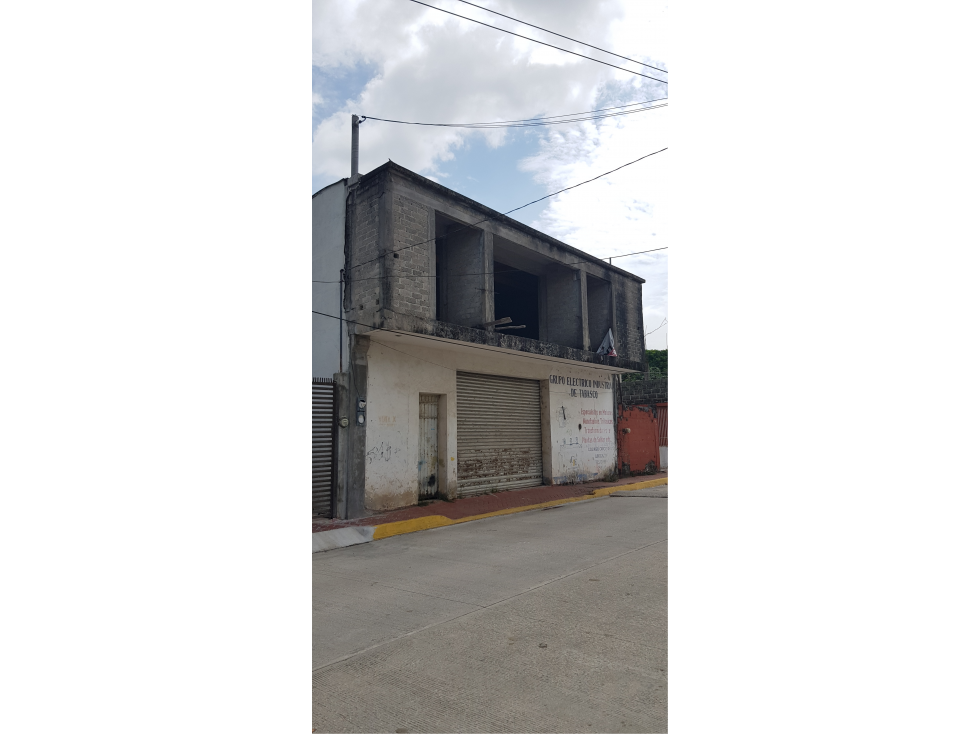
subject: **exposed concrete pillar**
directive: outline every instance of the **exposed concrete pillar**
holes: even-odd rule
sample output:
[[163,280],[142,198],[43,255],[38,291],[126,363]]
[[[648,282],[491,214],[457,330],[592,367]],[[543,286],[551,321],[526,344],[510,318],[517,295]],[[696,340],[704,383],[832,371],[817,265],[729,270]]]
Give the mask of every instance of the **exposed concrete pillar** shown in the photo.
[[[394,248],[394,197],[390,177],[385,177],[379,208],[378,233],[378,252],[384,254],[379,263],[380,276],[379,287],[380,295],[379,304],[375,304],[376,313],[384,313],[384,310],[394,311],[396,282],[394,278],[388,277],[395,271]],[[381,325],[376,315],[371,321],[376,325]]]
[[[495,302],[494,293],[495,289],[494,274],[494,241],[492,232],[482,230],[482,236],[483,290],[482,294],[483,324],[495,320]],[[492,331],[492,327],[488,329]]]
[[430,300],[430,314],[429,318],[436,319],[438,311],[438,303],[437,294],[440,290],[436,281],[437,267],[436,219],[435,208],[428,206],[425,207],[428,219],[428,231],[427,238],[431,241],[428,243],[429,261],[428,273],[431,277],[427,279],[429,284]]
[[550,341],[548,329],[548,317],[547,276],[542,276],[538,278],[538,299],[539,341],[546,342]]
[[542,441],[542,483],[546,485],[553,485],[553,460],[551,428],[551,405],[549,380],[540,380],[540,393]]
[[580,304],[581,316],[582,340],[582,349],[586,351],[591,351],[598,346],[591,347],[590,343],[588,293],[587,280],[587,273],[582,270],[577,270],[577,275],[579,283]]
[[[617,342],[619,338],[619,333],[617,317],[617,304],[618,290],[616,287],[616,277],[614,274],[611,276],[609,289],[610,293],[609,298],[609,306],[610,310],[609,319],[610,327]],[[645,352],[642,359],[645,363]],[[640,312],[641,314],[641,305]]]
[[345,443],[345,451],[338,453],[338,457],[345,465],[343,472],[344,519],[356,519],[366,515],[364,491],[365,482],[366,424],[360,426],[357,422],[357,397],[367,397],[368,370],[367,354],[370,344],[370,337],[357,335],[354,339],[349,368],[344,385],[343,412],[339,412],[337,416],[346,416],[349,422],[347,428],[339,429]]

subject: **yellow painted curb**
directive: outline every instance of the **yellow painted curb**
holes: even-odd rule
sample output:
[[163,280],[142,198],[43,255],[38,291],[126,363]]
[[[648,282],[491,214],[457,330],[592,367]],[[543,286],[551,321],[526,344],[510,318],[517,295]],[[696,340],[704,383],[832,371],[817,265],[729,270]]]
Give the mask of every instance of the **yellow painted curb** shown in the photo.
[[375,526],[373,540],[376,540],[438,527],[443,527],[481,519],[517,513],[530,510],[547,508],[607,495],[620,491],[630,491],[664,485],[668,483],[668,477],[631,484],[614,486],[597,489],[587,495],[560,499],[538,504],[509,508],[453,520],[441,515],[426,516],[414,519],[383,524]]

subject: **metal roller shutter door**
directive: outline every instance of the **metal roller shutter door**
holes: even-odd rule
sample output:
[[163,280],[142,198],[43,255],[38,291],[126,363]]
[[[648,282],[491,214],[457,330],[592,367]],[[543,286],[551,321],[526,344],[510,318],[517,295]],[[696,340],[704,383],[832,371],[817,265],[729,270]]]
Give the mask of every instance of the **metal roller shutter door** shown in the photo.
[[334,514],[333,487],[333,479],[335,472],[335,434],[334,425],[335,387],[333,383],[325,378],[315,379],[312,385],[312,506],[313,512],[323,517],[332,518]]
[[497,490],[505,490],[536,486],[542,484],[540,389],[538,381],[488,375],[458,372],[457,377],[457,418],[458,492],[461,497]]

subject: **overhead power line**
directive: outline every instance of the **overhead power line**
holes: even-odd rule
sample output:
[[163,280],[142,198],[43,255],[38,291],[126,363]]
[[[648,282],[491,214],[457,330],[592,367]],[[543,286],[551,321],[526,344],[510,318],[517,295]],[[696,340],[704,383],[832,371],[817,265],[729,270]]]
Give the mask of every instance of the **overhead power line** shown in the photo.
[[[508,271],[490,271],[442,275],[443,276],[432,275],[396,274],[383,276],[375,276],[360,278],[351,278],[344,281],[340,280],[332,280],[328,281],[320,280],[312,280],[311,282],[324,284],[349,283],[370,280],[377,280],[391,278],[432,278],[469,277],[488,274],[499,275],[511,272],[523,272],[516,268]],[[609,257],[608,260],[668,249],[668,246],[651,250],[642,251]],[[595,264],[590,259],[585,261],[576,261],[565,263],[557,263],[563,265],[586,264],[590,263]]]
[[648,332],[643,336],[647,336],[657,331],[667,325],[668,321],[664,319],[660,326],[650,332]]
[[466,0],[457,0],[460,2],[500,16],[542,31],[603,52],[634,63],[666,73],[668,73],[668,70],[638,61],[584,42],[580,41],[532,24],[475,4]]
[[[669,247],[658,247],[654,250],[644,250],[641,252],[631,252],[627,255],[614,255],[608,259],[611,260],[617,260],[624,257],[631,257],[634,255],[645,255],[651,252],[659,252],[662,250],[669,250]],[[602,258],[603,260],[606,258]]]
[[[476,129],[489,129],[536,126],[545,126],[602,119],[636,113],[668,106],[667,102],[629,110],[623,110],[619,108],[606,108],[620,111],[603,114],[595,114],[605,110],[598,110],[591,112],[574,113],[550,117],[532,118],[521,120],[477,123],[428,123],[396,120],[366,116],[361,116],[361,121],[368,120],[382,121],[391,123],[426,126],[433,126]],[[635,103],[624,107],[630,107],[636,104],[648,104],[646,103]],[[661,100],[650,100],[655,103]]]
[[463,19],[497,30],[543,45],[589,60],[617,69],[649,79],[659,82],[665,85],[669,83],[665,80],[662,80],[603,61],[535,39],[495,26],[464,16],[449,11],[417,0],[408,0],[410,1],[454,16]]
[[[480,224],[505,216],[551,197],[594,181],[668,149],[664,148],[636,159],[604,173],[587,180],[552,193],[503,213],[466,225],[462,228],[473,228]],[[361,263],[351,266],[350,270],[372,263],[390,254],[431,242],[438,238],[430,238],[426,240],[410,244],[394,250],[389,251]]]

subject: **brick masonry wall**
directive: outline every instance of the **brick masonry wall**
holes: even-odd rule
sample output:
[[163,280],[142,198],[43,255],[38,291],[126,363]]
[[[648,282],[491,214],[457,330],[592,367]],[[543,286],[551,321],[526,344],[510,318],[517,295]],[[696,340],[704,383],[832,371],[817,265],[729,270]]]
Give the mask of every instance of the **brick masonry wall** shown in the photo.
[[477,220],[486,219],[486,214],[452,198],[445,196],[438,191],[418,184],[414,181],[395,174],[398,187],[412,194],[416,194],[420,198],[424,197],[435,202],[441,211],[463,213]]
[[429,240],[429,211],[425,206],[402,194],[395,194],[393,206],[393,250],[399,250],[396,258],[389,258],[389,273],[392,277],[392,310],[423,318],[433,318],[434,312],[435,284],[434,273],[430,272],[431,254],[435,246],[434,241],[405,249],[409,245]]
[[[374,177],[372,183],[363,182],[357,200],[368,206],[368,212],[361,212],[358,204],[355,249],[374,250],[369,256],[355,253],[353,263],[376,256],[385,244],[379,241],[381,236],[392,239],[385,247],[392,249],[429,239],[430,206],[454,216],[465,214],[476,220],[485,219],[486,213],[394,170]],[[387,293],[385,306],[397,312],[428,319],[433,318],[436,292],[434,278],[422,278],[417,275],[436,275],[431,271],[435,242],[400,251],[397,259],[387,254],[383,268],[379,261],[358,269],[357,277],[397,276],[383,281]],[[616,350],[622,359],[641,363],[645,362],[643,335],[641,284],[630,278],[611,272],[603,274],[613,283]],[[376,300],[384,300],[378,280],[358,283],[354,308],[377,309]],[[385,204],[392,220],[388,229],[378,226],[376,216]],[[384,203],[373,200],[372,196],[379,196],[382,183],[394,201]],[[505,236],[506,225],[499,223],[494,227],[502,227]],[[597,349],[598,344],[591,344],[591,350]],[[473,323],[482,319],[473,316]]]
[[[382,261],[374,259],[380,254],[380,220],[382,201],[382,189],[380,177],[358,184],[348,202],[348,218],[351,228],[348,234],[349,251],[347,255],[347,269],[349,305],[353,312],[349,315],[353,320],[365,323],[372,323],[373,315],[379,307],[381,288],[379,277],[382,273]],[[361,263],[367,263],[357,267]]]
[[629,381],[620,382],[619,401],[623,406],[652,405],[659,403],[668,402],[668,378],[663,378]]
[[634,361],[643,362],[645,358],[643,348],[643,334],[641,284],[617,274],[613,274],[614,304],[616,329],[614,333],[616,351],[619,356]]
[[483,284],[486,278],[481,274],[485,269],[482,237],[479,231],[469,229],[444,237],[444,282],[447,293],[447,305],[442,321],[467,326],[477,326],[488,320],[483,312]]

